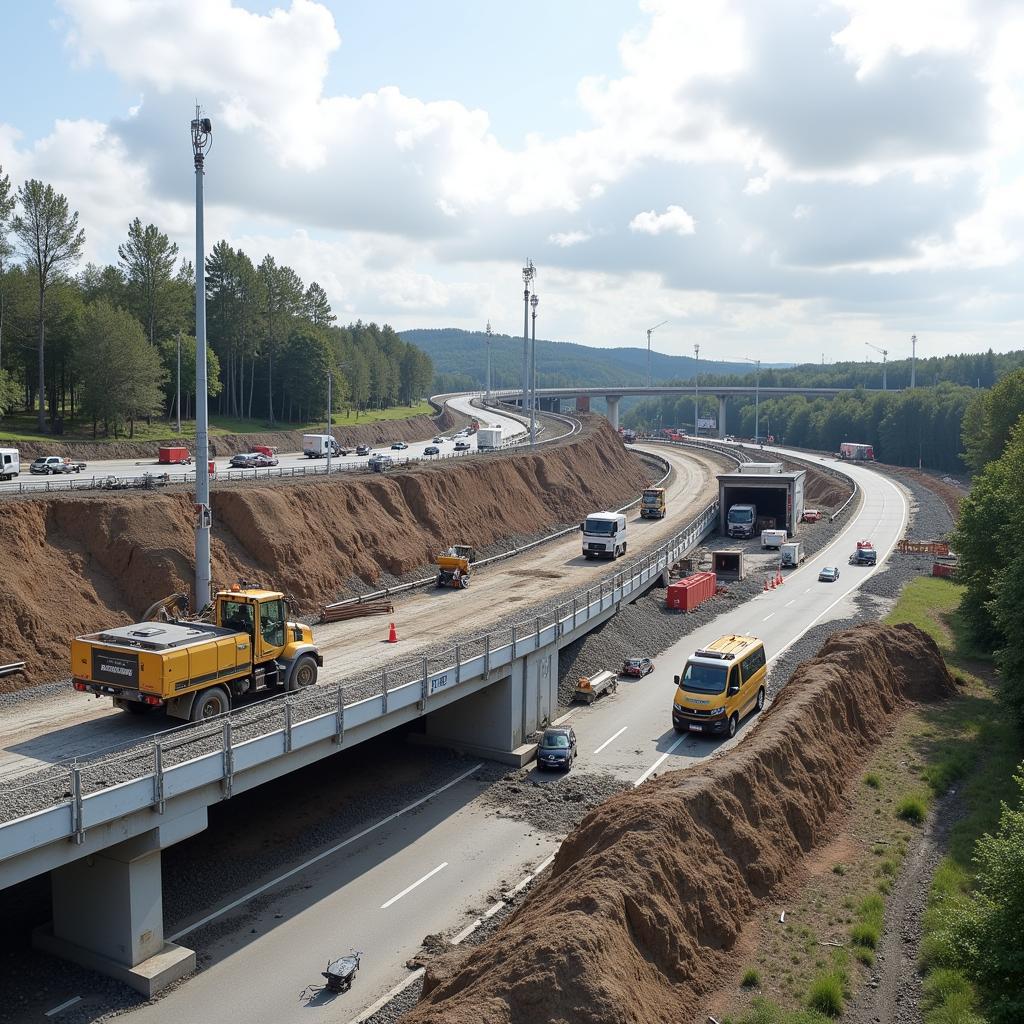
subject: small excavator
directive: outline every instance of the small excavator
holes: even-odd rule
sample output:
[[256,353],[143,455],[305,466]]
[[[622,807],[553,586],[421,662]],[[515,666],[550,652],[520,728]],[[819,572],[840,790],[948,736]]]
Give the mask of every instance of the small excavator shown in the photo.
[[475,552],[472,547],[464,545],[454,545],[436,557],[438,576],[436,582],[438,588],[464,589],[469,586],[471,573],[471,565],[475,560]]

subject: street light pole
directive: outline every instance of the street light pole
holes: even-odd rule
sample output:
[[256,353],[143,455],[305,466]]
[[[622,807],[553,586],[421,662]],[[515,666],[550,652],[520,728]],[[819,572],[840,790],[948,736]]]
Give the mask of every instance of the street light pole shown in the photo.
[[530,301],[532,313],[531,368],[530,366],[531,386],[530,415],[530,440],[531,446],[535,446],[537,433],[536,420],[537,399],[536,390],[536,329],[537,307],[539,299],[534,291]]
[[207,351],[206,343],[204,223],[204,194],[203,185],[205,156],[211,145],[212,127],[210,119],[200,116],[201,112],[197,103],[195,118],[190,122],[195,172],[196,236],[196,260],[195,264],[196,284],[196,477],[195,582],[194,608],[198,613],[210,603],[212,578],[210,543],[212,516],[210,500],[208,421]]
[[694,344],[695,358],[695,370],[694,375],[695,397],[695,412],[694,416],[695,422],[695,427],[694,434],[695,438],[699,438],[699,392],[698,371],[700,344]]
[[486,383],[485,390],[487,402],[491,400],[491,351],[492,329],[489,319],[486,326]]
[[917,340],[916,335],[912,335],[911,339],[912,349],[912,360],[911,367],[910,388],[913,389],[916,385],[916,346]]
[[177,336],[177,374],[176,397],[176,429],[179,436],[181,433],[181,410],[180,406],[181,388],[181,330],[179,329]]
[[524,325],[522,371],[522,410],[526,411],[528,404],[529,380],[528,376],[529,314],[530,287],[535,275],[535,269],[532,260],[528,259],[526,265],[522,271],[524,286]]
[[331,463],[333,447],[332,417],[332,372],[328,369],[327,378],[327,433],[328,437],[327,462],[327,474],[329,477],[331,470]]

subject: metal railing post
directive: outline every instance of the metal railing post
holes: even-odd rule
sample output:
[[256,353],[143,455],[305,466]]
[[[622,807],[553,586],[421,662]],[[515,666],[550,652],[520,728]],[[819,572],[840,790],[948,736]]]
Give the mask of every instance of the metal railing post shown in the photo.
[[484,674],[486,678],[490,671],[490,655],[491,637],[489,633],[484,636]]
[[337,705],[335,713],[335,731],[333,739],[334,743],[341,745],[344,738],[344,687],[339,684],[337,692]]
[[461,681],[461,660],[460,645],[456,644],[454,649],[455,665],[455,681],[457,686]]
[[572,605],[573,631],[577,626],[577,599],[575,595],[573,596]]
[[75,764],[71,769],[72,821],[73,840],[76,845],[81,845],[84,841],[83,811],[82,796],[81,769]]
[[158,813],[163,814],[165,809],[164,790],[164,777],[163,768],[162,745],[159,741],[154,741],[153,748],[154,787],[153,798],[154,807]]
[[427,657],[422,657],[422,664],[421,693],[418,710],[425,711],[428,694],[429,682],[429,662]]
[[535,641],[534,650],[539,649],[540,643],[541,621],[539,616],[535,618]]
[[226,718],[223,723],[222,740],[223,773],[222,784],[222,799],[230,799],[232,792],[233,768],[232,730],[230,718]]
[[387,669],[383,668],[381,671],[381,682],[382,714],[387,714],[388,710],[388,678]]
[[292,704],[287,699],[284,703],[284,750],[286,754],[292,751]]
[[514,623],[511,627],[511,655],[513,662],[516,657],[517,631],[517,627]]

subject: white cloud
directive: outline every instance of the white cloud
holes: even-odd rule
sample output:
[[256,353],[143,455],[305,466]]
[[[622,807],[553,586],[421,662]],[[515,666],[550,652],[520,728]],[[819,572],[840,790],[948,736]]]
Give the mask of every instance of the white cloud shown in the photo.
[[579,230],[549,234],[548,241],[561,248],[567,248],[587,241],[591,239],[592,235],[587,232]]
[[669,205],[664,213],[659,214],[653,210],[640,212],[633,217],[629,224],[630,231],[656,236],[669,232],[683,236],[695,234],[695,219],[681,207],[677,205]]

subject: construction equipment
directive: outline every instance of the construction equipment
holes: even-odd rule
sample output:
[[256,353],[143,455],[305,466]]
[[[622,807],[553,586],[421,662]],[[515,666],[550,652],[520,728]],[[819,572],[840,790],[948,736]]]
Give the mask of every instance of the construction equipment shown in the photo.
[[217,592],[208,611],[210,621],[171,618],[169,609],[175,606],[177,594],[152,605],[147,614],[168,616],[166,621],[144,621],[74,638],[71,647],[71,671],[74,690],[112,697],[116,707],[138,714],[160,708],[170,717],[195,721],[212,718],[229,710],[235,698],[257,690],[295,690],[315,684],[323,659],[313,641],[310,626],[285,619],[290,605],[283,593],[239,585]]
[[440,588],[449,587],[457,589],[463,589],[469,586],[471,573],[470,566],[475,560],[475,552],[473,548],[465,545],[453,545],[435,559],[439,570],[436,585]]
[[355,951],[350,954],[328,962],[326,970],[320,973],[326,980],[325,988],[330,992],[339,993],[348,991],[351,987],[355,972],[359,970],[362,955],[362,951]]
[[607,692],[615,692],[617,688],[618,678],[616,673],[604,670],[589,677],[581,677],[573,694],[573,700],[590,704],[594,702],[598,697]]
[[666,511],[666,492],[664,487],[649,487],[642,492],[640,518],[664,518]]

